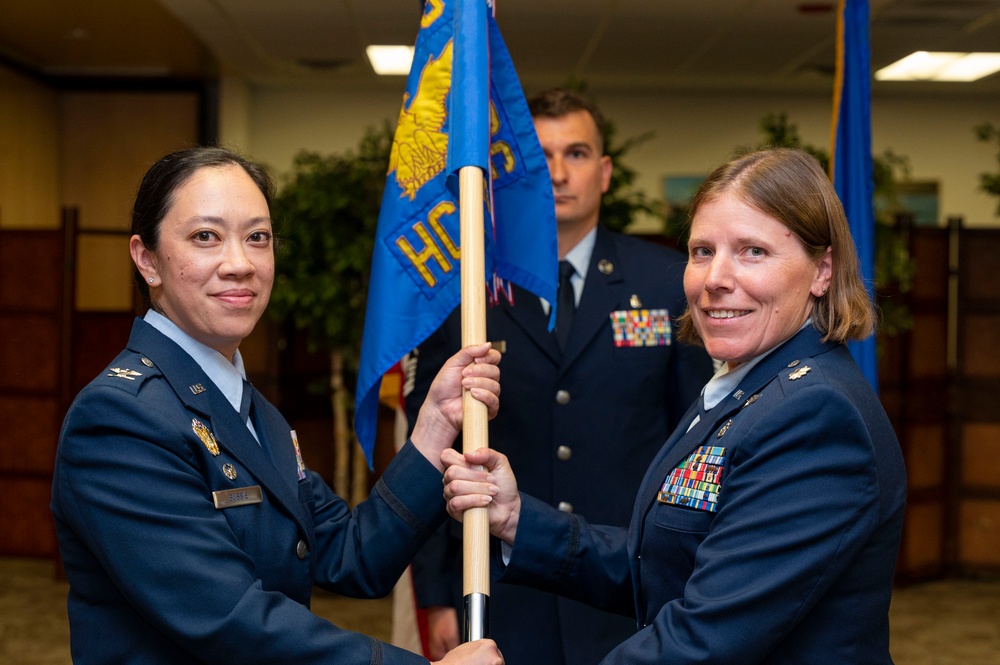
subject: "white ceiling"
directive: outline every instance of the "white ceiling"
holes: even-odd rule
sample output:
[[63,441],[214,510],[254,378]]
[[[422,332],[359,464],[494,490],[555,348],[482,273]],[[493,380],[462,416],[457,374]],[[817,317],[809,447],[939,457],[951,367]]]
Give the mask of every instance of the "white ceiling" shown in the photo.
[[[239,74],[256,85],[400,86],[399,79],[376,77],[364,57],[364,47],[371,43],[413,43],[421,11],[421,0],[5,0],[0,3],[0,58],[43,76],[139,75],[184,78],[212,76],[220,69]],[[521,79],[528,90],[580,78],[595,89],[698,89],[702,90],[829,91],[831,83],[835,36],[834,0],[497,0],[497,19]],[[877,69],[915,50],[1000,51],[1000,0],[870,0],[872,65]],[[948,95],[1000,96],[1000,73],[971,84],[875,83],[874,91],[933,91]]]

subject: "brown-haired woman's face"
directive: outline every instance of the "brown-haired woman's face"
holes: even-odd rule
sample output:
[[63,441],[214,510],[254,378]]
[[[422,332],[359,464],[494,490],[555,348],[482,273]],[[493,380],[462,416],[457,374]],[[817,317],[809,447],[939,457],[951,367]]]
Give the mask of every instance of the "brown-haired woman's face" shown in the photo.
[[700,205],[692,221],[688,263],[684,278],[685,291],[693,323],[711,357],[728,362],[732,367],[767,351],[793,336],[809,317],[814,298],[821,296],[830,283],[831,265],[829,252],[818,261],[811,259],[801,241],[781,222],[746,204],[730,193]]
[[132,239],[133,257],[145,279],[153,278],[150,288],[153,306],[189,335],[231,359],[240,342],[252,331],[267,305],[274,279],[274,262],[270,214],[262,193],[247,173],[237,165],[201,168],[174,191],[172,205],[159,226],[159,246],[155,252],[147,251],[135,235]]

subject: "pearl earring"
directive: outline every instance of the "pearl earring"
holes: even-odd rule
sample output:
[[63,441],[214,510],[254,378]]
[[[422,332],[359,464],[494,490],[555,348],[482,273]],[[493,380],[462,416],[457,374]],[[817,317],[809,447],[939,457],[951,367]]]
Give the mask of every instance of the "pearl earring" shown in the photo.
[[153,277],[149,277],[148,280],[148,281],[151,285],[154,281],[154,279]]

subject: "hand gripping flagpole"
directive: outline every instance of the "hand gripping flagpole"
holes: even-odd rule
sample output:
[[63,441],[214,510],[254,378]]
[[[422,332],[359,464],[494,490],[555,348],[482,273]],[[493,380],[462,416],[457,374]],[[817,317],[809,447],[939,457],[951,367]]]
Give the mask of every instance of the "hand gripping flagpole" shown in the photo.
[[[461,285],[462,301],[461,310],[463,346],[486,342],[484,276],[485,272],[483,199],[484,175],[480,167],[468,166],[459,170],[460,199]],[[488,637],[489,572],[489,526],[486,506],[467,510],[463,517],[463,590],[465,606],[464,641],[474,641]],[[488,413],[486,405],[478,401],[466,390],[463,394],[463,453],[488,446]]]

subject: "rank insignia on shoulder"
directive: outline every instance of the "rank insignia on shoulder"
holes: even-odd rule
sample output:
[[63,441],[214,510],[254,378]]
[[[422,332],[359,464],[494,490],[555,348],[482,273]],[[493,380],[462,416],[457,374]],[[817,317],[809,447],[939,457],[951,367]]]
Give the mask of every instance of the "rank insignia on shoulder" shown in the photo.
[[114,367],[115,368],[109,368],[109,374],[106,376],[125,379],[134,381],[136,377],[142,376],[141,373],[130,369]]
[[192,419],[192,429],[212,455],[216,456],[220,454],[219,446],[214,436],[206,426],[197,419]]
[[811,367],[807,366],[803,366],[789,374],[788,378],[793,381],[797,380],[803,377],[811,371]]

